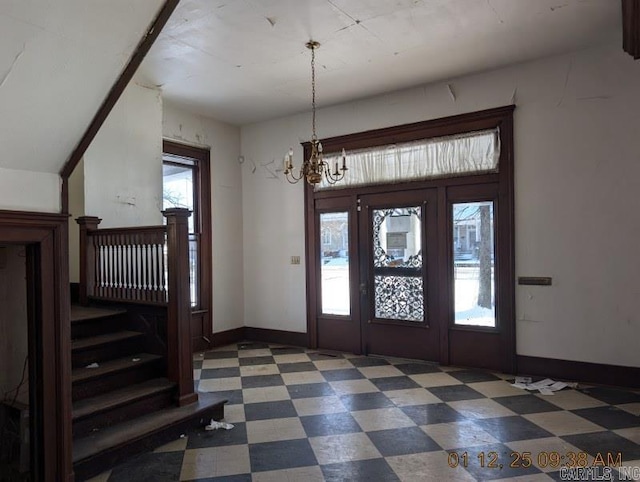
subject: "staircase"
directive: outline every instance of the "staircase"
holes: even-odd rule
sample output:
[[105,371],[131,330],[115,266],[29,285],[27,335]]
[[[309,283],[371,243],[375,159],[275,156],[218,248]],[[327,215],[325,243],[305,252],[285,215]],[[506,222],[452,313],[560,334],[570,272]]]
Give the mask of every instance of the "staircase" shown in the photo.
[[218,420],[223,418],[225,400],[211,398],[182,407],[175,406],[176,384],[167,379],[166,356],[147,352],[146,333],[131,330],[127,310],[107,308],[72,306],[71,313],[72,353],[72,426],[74,442],[73,457],[77,481],[89,477],[109,468],[124,458],[176,438],[187,429],[197,426],[213,418]]

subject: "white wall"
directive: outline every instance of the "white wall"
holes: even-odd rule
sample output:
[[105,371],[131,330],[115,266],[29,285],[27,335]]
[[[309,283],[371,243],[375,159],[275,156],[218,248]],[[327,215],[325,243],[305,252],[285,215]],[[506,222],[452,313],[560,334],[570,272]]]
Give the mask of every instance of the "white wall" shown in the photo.
[[140,86],[133,82],[127,87],[84,155],[85,207],[86,215],[102,217],[101,228],[155,225],[162,224],[162,101],[160,91]]
[[212,251],[213,286],[212,313],[214,333],[243,326],[243,268],[242,237],[243,233],[242,218],[242,180],[238,160],[240,145],[240,128],[231,125],[195,115],[165,103],[164,108],[163,134],[165,138],[197,146],[210,148],[211,167]]
[[[28,329],[27,306],[26,271],[25,246],[7,246],[0,248],[0,308],[0,368],[0,399],[8,391],[17,387],[21,380],[25,358],[28,353]],[[28,401],[28,384],[24,384],[20,391],[19,400]],[[11,396],[16,395],[12,391]]]
[[60,175],[48,173],[0,168],[0,209],[56,213],[60,211]]
[[[525,355],[631,366],[639,366],[640,310],[636,307],[640,294],[640,257],[636,251],[640,230],[636,189],[640,178],[640,62],[635,62],[616,44],[567,55],[535,61],[449,81],[454,97],[450,94],[446,82],[414,88],[319,110],[318,117],[319,137],[328,137],[475,111],[515,103],[516,276],[553,276],[552,287],[516,287],[517,330],[517,353]],[[304,255],[304,222],[302,185],[289,186],[280,175],[275,180],[262,165],[274,160],[277,168],[289,146],[293,146],[298,165],[303,154],[299,143],[310,137],[310,113],[302,114],[242,127],[243,191],[245,325],[302,332],[306,331],[304,264],[297,266],[288,265],[290,255]]]

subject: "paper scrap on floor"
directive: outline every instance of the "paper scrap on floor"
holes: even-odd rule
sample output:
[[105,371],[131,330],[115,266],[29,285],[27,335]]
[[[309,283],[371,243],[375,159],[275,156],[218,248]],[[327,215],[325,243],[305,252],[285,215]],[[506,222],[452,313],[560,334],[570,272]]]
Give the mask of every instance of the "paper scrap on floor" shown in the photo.
[[206,426],[205,425],[205,430],[210,431],[220,429],[224,429],[229,430],[235,427],[234,426],[234,425],[228,423],[222,422],[217,422],[212,419],[210,424]]
[[515,382],[511,385],[517,388],[524,389],[531,391],[537,390],[544,395],[553,395],[555,391],[559,391],[567,387],[576,388],[578,383],[568,383],[554,380],[547,378],[534,383],[530,377],[516,377]]
[[92,363],[86,366],[85,368],[91,369],[95,368],[99,368],[99,364],[94,362],[95,363]]

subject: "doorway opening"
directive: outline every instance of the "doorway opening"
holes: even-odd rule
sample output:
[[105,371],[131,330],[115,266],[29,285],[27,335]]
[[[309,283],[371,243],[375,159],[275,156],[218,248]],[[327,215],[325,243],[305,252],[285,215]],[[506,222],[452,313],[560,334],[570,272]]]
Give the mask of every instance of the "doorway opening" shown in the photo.
[[35,480],[40,481],[69,480],[72,473],[71,440],[69,293],[67,250],[67,215],[0,211],[0,339],[0,364],[3,372],[0,377],[0,480]]
[[355,160],[348,183],[340,188],[306,188],[308,329],[312,346],[358,353],[386,355],[512,372],[515,368],[513,181],[512,106],[464,115],[323,140],[326,153],[346,148]]

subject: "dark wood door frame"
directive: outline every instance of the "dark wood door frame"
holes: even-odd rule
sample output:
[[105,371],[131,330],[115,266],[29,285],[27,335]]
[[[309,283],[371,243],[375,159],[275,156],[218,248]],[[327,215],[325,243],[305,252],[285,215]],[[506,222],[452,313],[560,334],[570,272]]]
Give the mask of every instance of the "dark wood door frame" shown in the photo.
[[[513,126],[513,113],[515,106],[512,105],[427,121],[335,137],[322,140],[325,153],[339,152],[343,149],[351,150],[392,144],[498,128],[501,147],[498,173],[462,176],[453,178],[408,182],[384,186],[385,193],[413,189],[437,188],[439,197],[438,227],[446,232],[447,228],[446,189],[451,186],[461,186],[488,183],[499,183],[498,201],[501,207],[500,223],[505,232],[511,233],[501,237],[502,249],[502,262],[499,269],[504,291],[501,295],[503,327],[508,346],[504,351],[502,367],[505,371],[512,372],[516,371],[515,336],[515,263],[514,221]],[[310,347],[318,348],[318,325],[317,320],[319,303],[317,282],[319,271],[316,261],[317,254],[314,244],[318,234],[315,219],[315,206],[317,200],[341,196],[354,196],[381,192],[380,186],[359,187],[315,192],[312,186],[305,184],[305,231],[306,235],[305,252],[306,259],[307,329]],[[444,307],[441,311],[441,338],[440,363],[449,364],[449,316]],[[448,247],[440,242],[438,257],[446,260]],[[446,287],[451,281],[449,276],[442,275],[438,283]],[[302,143],[306,159],[310,154],[310,143]],[[441,268],[440,273],[446,272]]]
[[27,290],[29,327],[30,391],[32,403],[31,418],[32,429],[31,436],[32,454],[36,457],[32,464],[32,479],[46,481],[72,481],[71,392],[68,257],[67,225],[68,219],[67,215],[8,211],[0,211],[0,243],[27,245]]
[[202,351],[211,347],[212,334],[213,330],[212,323],[212,250],[211,241],[212,235],[211,212],[211,184],[210,151],[206,149],[178,143],[170,140],[164,139],[163,144],[163,153],[196,160],[197,181],[194,187],[194,196],[198,214],[197,219],[194,220],[200,233],[199,242],[199,290],[200,302],[198,308],[192,311],[192,317],[193,323],[197,323],[201,329],[201,335],[194,336],[192,344],[194,351]]

